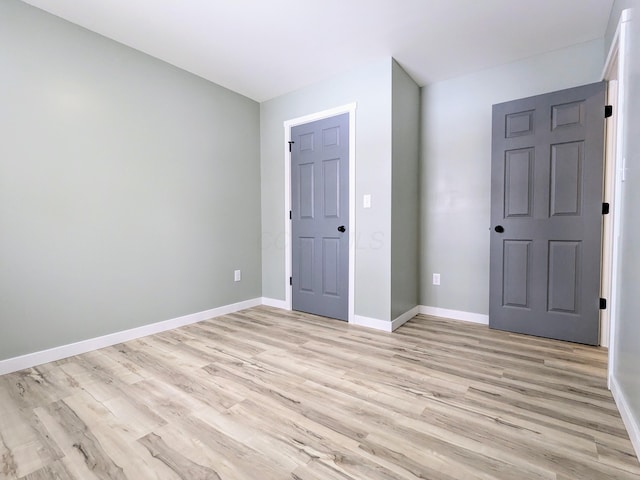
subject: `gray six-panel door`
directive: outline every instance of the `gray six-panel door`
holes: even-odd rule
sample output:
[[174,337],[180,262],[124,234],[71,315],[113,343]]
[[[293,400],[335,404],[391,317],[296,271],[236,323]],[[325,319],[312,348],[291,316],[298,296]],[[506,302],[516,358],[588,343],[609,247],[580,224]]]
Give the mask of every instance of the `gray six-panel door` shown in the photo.
[[337,116],[297,126],[292,128],[291,166],[292,230],[292,309],[343,320],[348,320],[349,235],[347,230],[349,223],[348,187],[349,183],[349,114]]
[[594,345],[599,342],[599,309],[602,201],[605,82],[494,105],[493,109],[492,142],[492,191],[490,257],[490,327],[510,331]]

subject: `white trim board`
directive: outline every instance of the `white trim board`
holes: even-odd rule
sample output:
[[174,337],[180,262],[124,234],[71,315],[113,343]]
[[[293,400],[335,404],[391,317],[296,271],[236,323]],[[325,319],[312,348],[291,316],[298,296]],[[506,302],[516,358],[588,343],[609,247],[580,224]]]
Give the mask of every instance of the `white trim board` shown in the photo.
[[421,306],[417,306],[399,316],[391,322],[392,324],[392,331],[394,331],[401,326],[419,314],[422,307]]
[[617,358],[616,340],[618,313],[618,273],[620,261],[620,249],[621,221],[624,207],[621,194],[625,169],[625,160],[622,149],[625,139],[625,122],[627,106],[624,101],[628,87],[626,83],[630,60],[628,40],[629,36],[628,30],[631,19],[631,9],[625,9],[621,13],[614,37],[605,64],[602,75],[603,80],[617,80],[617,99],[610,99],[617,107],[616,118],[616,136],[613,140],[614,146],[606,145],[615,149],[614,167],[615,173],[611,221],[613,225],[611,252],[611,273],[610,296],[608,300],[609,312],[608,358],[609,388],[612,389],[611,380],[616,370]]
[[370,328],[387,332],[392,332],[420,313],[420,306],[416,306],[398,317],[392,321],[388,321],[362,316],[354,314],[353,321],[349,322],[351,324]]
[[284,279],[286,309],[292,310],[292,294],[289,279],[292,275],[292,254],[291,223],[289,217],[289,213],[291,209],[291,164],[288,143],[291,138],[291,128],[297,126],[346,113],[349,113],[349,220],[348,231],[349,239],[348,318],[350,323],[355,322],[355,267],[356,209],[356,115],[357,103],[352,103],[284,121],[284,140],[283,145],[284,151],[285,201],[284,208],[285,230],[285,275]]
[[387,321],[368,317],[358,315],[354,315],[352,321],[348,322],[354,325],[361,326],[378,330],[388,332],[392,332],[393,326],[391,321]]
[[121,343],[195,323],[260,305],[263,301],[259,298],[249,300],[171,319],[139,327],[73,343],[0,361],[0,375],[6,374],[69,357],[85,353]]
[[622,419],[630,438],[633,447],[639,460],[640,460],[640,426],[632,414],[632,410],[615,376],[611,375],[609,378],[609,383],[611,392],[620,413]]
[[436,307],[426,306],[420,306],[420,314],[433,316],[443,318],[456,320],[487,325],[489,324],[489,319],[488,315],[481,314],[463,311],[453,310]]

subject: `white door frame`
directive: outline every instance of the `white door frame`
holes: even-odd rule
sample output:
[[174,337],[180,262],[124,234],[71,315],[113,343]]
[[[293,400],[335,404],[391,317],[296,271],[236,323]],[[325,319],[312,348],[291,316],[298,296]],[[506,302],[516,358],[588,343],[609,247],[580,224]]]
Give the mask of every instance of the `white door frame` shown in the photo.
[[[600,336],[600,346],[609,347],[610,343],[611,328],[612,290],[614,265],[613,264],[614,234],[613,230],[615,213],[611,210],[609,215],[603,215],[601,269],[601,291],[600,296],[607,299],[608,304],[606,309],[600,310],[601,331]],[[617,127],[617,96],[618,86],[617,77],[612,76],[608,81],[607,88],[607,105],[611,105],[616,114],[606,119],[604,176],[603,187],[603,202],[607,202],[611,206],[615,205],[616,179],[616,164],[615,160]]]
[[628,59],[621,55],[621,49],[625,48],[627,40],[626,22],[630,21],[630,10],[623,10],[605,64],[602,76],[603,80],[616,82],[617,92],[613,98],[608,98],[609,103],[614,104],[615,128],[615,135],[607,135],[606,151],[613,154],[611,158],[607,158],[607,162],[614,161],[614,168],[608,170],[614,173],[615,178],[605,179],[613,189],[613,201],[611,211],[612,233],[608,245],[603,246],[611,251],[610,265],[603,265],[603,268],[610,268],[610,297],[608,301],[609,314],[608,357],[608,388],[612,387],[611,382],[615,371],[616,351],[616,333],[618,290],[618,269],[620,259],[619,244],[621,229],[620,221],[622,217],[621,187],[624,180],[625,161],[622,152],[624,125],[624,111],[626,107],[623,101],[626,89],[625,78],[628,68]]
[[291,221],[289,217],[291,209],[291,156],[288,143],[291,139],[291,129],[296,126],[346,113],[349,114],[349,212],[348,239],[349,251],[348,278],[348,322],[352,324],[354,320],[355,302],[355,224],[355,203],[356,199],[355,190],[356,160],[355,137],[355,116],[357,104],[352,103],[288,120],[284,122],[284,139],[283,146],[284,150],[285,176],[285,203],[284,207],[285,229],[285,304],[287,310],[292,310],[292,291],[289,280],[292,275],[292,240]]

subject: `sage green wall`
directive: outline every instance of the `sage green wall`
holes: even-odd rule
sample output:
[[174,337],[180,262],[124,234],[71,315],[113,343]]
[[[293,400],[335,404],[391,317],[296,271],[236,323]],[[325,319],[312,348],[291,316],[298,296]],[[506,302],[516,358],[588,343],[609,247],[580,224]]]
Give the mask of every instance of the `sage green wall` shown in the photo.
[[[260,230],[259,107],[255,102],[18,1],[2,0],[0,7],[0,132],[0,360],[253,298],[261,295]],[[233,269],[242,269],[242,282],[233,283]]]
[[[484,314],[488,314],[489,284],[490,172],[492,104],[599,81],[604,63],[604,40],[596,40],[472,74],[433,84],[422,89],[421,203],[421,305]],[[432,273],[441,273],[441,286],[432,285]]]
[[624,78],[625,90],[622,110],[618,113],[624,117],[623,142],[618,147],[626,161],[625,181],[621,185],[621,204],[613,207],[621,210],[619,249],[620,255],[618,267],[617,315],[614,324],[616,328],[614,336],[615,342],[614,376],[628,404],[635,426],[635,441],[636,451],[640,456],[640,447],[637,435],[640,430],[640,322],[637,317],[640,310],[640,225],[640,114],[640,28],[640,5],[636,4],[631,13],[631,19],[628,23],[628,48],[626,55],[628,71]]
[[418,305],[419,285],[419,157],[420,133],[420,90],[416,83],[402,68],[397,62],[392,61],[392,204],[391,227],[391,319],[395,319]]
[[[356,124],[356,206],[355,314],[382,320],[390,320],[390,295],[391,161],[391,59],[385,59],[262,103],[260,109],[262,197],[262,224],[263,262],[262,266],[263,296],[278,300],[285,300],[285,218],[284,206],[286,186],[284,180],[284,121],[351,103],[357,101]],[[362,194],[372,194],[372,209],[362,209]]]

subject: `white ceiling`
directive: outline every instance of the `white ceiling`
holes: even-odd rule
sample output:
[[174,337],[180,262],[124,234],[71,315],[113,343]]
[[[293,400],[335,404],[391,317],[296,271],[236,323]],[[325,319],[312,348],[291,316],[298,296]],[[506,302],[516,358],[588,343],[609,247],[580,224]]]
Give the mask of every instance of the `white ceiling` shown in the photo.
[[30,4],[254,99],[263,101],[297,89],[382,57],[394,57],[421,86],[430,83],[598,38],[604,35],[613,0],[324,0],[320,1],[300,0],[24,0]]

